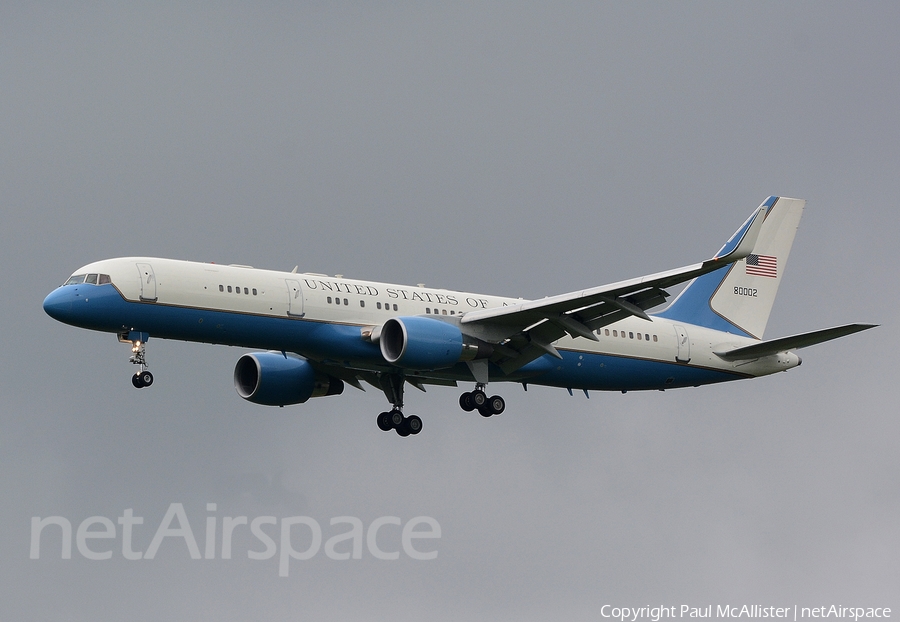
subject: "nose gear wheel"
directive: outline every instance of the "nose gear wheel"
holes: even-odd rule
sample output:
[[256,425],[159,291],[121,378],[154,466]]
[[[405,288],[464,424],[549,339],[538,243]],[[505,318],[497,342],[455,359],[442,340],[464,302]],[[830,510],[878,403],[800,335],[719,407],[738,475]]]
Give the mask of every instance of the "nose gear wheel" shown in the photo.
[[131,341],[132,346],[131,355],[129,361],[133,364],[140,366],[140,371],[136,373],[132,376],[132,383],[135,388],[142,388],[151,386],[153,382],[153,374],[146,369],[147,365],[145,343],[139,340]]

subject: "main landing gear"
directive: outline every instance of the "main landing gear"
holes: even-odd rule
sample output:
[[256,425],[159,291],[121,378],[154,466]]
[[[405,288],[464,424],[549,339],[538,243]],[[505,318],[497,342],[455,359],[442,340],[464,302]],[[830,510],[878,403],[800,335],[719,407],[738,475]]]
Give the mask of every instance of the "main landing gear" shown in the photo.
[[422,430],[422,419],[416,415],[404,416],[401,409],[395,406],[391,411],[383,412],[378,415],[377,422],[379,428],[383,431],[395,430],[399,436],[404,437],[417,434]]
[[484,391],[485,385],[481,383],[477,383],[474,391],[464,393],[460,396],[459,401],[460,406],[464,411],[470,412],[476,410],[484,417],[488,417],[501,414],[505,409],[505,401],[501,396],[497,395],[488,398]]
[[140,365],[140,371],[136,373],[132,377],[132,383],[135,388],[140,388],[149,387],[153,382],[153,374],[144,368],[148,366],[146,361],[145,344],[139,340],[132,340],[132,354],[129,360],[132,364]]
[[422,419],[415,415],[405,416],[402,411],[403,405],[403,392],[405,380],[401,374],[384,374],[379,378],[381,387],[389,401],[394,405],[390,411],[380,413],[377,418],[377,426],[383,431],[395,430],[399,436],[404,437],[418,434],[422,428]]
[[[394,406],[391,410],[380,413],[377,418],[377,426],[383,431],[395,430],[402,437],[418,434],[422,428],[422,419],[416,415],[404,416],[403,411],[403,393],[405,378],[400,374],[382,374],[379,378],[379,383],[387,398]],[[477,383],[474,391],[463,393],[458,400],[462,409],[469,412],[476,410],[484,417],[488,417],[501,414],[505,409],[505,400],[499,395],[488,397],[484,390],[487,384]]]

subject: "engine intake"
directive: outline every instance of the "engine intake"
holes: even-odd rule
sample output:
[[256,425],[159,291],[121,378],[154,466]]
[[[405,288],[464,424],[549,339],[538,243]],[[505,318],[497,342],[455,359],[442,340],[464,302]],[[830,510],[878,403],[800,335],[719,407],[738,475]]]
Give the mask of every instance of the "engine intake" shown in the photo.
[[490,356],[491,350],[490,345],[463,334],[457,326],[437,319],[415,316],[394,318],[387,320],[381,329],[379,339],[380,349],[385,360],[395,365],[416,370],[430,370],[450,367],[459,362]]
[[282,406],[303,403],[310,398],[331,395],[337,395],[343,393],[344,383],[339,379],[317,373],[306,359],[287,357],[280,353],[264,352],[243,355],[237,362],[234,371],[234,382],[236,390],[241,397],[253,403],[272,406]]

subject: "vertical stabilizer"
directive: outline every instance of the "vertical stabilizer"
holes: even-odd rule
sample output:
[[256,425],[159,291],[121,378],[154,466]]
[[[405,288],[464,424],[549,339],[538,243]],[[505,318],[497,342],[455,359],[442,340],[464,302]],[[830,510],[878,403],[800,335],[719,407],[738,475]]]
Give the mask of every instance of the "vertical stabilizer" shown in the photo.
[[781,280],[806,200],[777,197],[771,197],[762,205],[767,207],[766,217],[752,253],[747,257],[719,270],[699,277],[690,283],[672,303],[658,316],[678,321],[761,339],[763,335]]

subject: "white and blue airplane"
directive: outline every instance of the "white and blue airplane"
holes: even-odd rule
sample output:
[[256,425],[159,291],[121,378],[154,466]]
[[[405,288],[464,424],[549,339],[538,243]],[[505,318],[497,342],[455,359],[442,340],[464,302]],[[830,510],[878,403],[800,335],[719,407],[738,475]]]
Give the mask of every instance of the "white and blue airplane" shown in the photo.
[[[53,319],[82,328],[113,333],[131,346],[131,362],[140,366],[131,383],[138,388],[150,386],[154,378],[147,368],[145,344],[151,337],[236,346],[264,350],[239,357],[233,374],[239,396],[256,404],[278,406],[305,403],[309,398],[341,394],[346,383],[361,389],[363,381],[383,391],[393,408],[377,416],[378,428],[405,436],[421,432],[421,418],[403,414],[405,384],[424,390],[426,385],[475,384],[458,399],[462,408],[488,417],[505,411],[504,398],[486,394],[487,383],[503,381],[584,390],[665,390],[762,376],[794,368],[802,363],[795,350],[871,328],[872,324],[850,324],[766,341],[762,338],[806,201],[772,196],[759,206],[713,257],[701,263],[620,282],[532,301],[455,291],[372,282],[308,273],[269,271],[250,267],[144,257],[114,258],[85,265],[45,299],[42,307]],[[667,300],[666,288],[691,281],[661,313],[646,313]]]

